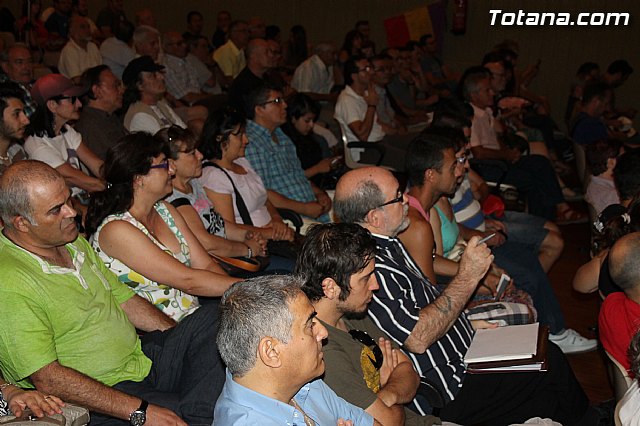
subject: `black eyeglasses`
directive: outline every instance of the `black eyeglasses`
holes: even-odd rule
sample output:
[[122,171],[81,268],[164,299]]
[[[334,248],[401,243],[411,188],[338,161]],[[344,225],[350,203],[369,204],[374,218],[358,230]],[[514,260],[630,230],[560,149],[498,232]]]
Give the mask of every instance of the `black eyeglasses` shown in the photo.
[[168,169],[169,167],[169,162],[166,158],[164,161],[158,164],[150,166],[150,169]]
[[376,207],[377,208],[381,208],[385,206],[401,202],[405,201],[404,200],[404,195],[402,191],[398,189],[397,193],[397,197]]
[[60,97],[55,97],[54,100],[58,101],[65,100],[65,99],[70,101],[71,104],[75,104],[76,102],[79,98],[78,96],[58,96]]
[[369,355],[368,357],[370,361],[376,370],[378,370],[381,368],[384,359],[382,351],[378,345],[372,337],[362,330],[349,330],[349,333],[353,339],[368,347],[372,350],[374,356],[372,359]]
[[280,97],[277,97],[277,98],[270,100],[264,102],[259,105],[265,106],[272,103],[278,105],[284,102],[284,98]]
[[364,68],[358,69],[358,72],[369,72],[373,69],[372,68],[371,66],[365,66]]

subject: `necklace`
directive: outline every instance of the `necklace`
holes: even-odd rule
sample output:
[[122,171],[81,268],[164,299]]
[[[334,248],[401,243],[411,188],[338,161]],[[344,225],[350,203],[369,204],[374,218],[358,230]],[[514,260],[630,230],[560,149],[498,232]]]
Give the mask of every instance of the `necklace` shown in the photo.
[[314,420],[305,413],[295,400],[295,399],[292,398],[290,402],[293,407],[303,414],[304,421],[305,425],[310,426],[315,426],[316,424]]

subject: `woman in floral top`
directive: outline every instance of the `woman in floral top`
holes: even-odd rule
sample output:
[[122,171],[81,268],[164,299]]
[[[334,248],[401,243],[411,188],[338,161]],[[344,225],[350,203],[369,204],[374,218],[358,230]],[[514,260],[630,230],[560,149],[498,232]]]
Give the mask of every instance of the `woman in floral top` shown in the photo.
[[199,306],[197,296],[220,296],[236,279],[229,277],[210,257],[189,229],[181,215],[168,203],[161,200],[172,191],[172,177],[174,172],[169,163],[167,147],[161,140],[146,133],[137,133],[126,136],[106,153],[105,176],[108,183],[106,190],[93,195],[89,207],[86,220],[87,233],[92,235],[92,245],[105,263],[121,280],[172,318],[178,321],[194,311]]

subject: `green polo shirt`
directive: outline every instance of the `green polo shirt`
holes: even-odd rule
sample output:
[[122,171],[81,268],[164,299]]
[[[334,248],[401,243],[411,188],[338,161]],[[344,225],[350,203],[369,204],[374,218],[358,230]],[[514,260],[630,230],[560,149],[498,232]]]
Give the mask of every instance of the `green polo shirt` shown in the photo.
[[41,368],[56,360],[62,365],[73,369],[109,386],[128,380],[140,381],[148,375],[152,362],[144,355],[135,329],[120,306],[134,295],[133,291],[119,281],[115,275],[108,270],[84,238],[79,237],[72,243],[66,245],[73,258],[74,270],[49,264],[40,258],[19,247],[0,233],[0,368],[5,379],[16,383],[22,387],[34,387],[28,377]]

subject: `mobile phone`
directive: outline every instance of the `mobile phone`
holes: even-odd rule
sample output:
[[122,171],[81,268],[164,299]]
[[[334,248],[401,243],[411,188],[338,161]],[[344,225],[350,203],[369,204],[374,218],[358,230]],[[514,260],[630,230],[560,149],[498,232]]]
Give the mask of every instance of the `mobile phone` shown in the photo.
[[502,297],[505,291],[508,284],[510,283],[511,279],[508,275],[503,273],[499,281],[496,291],[495,301],[499,301]]

